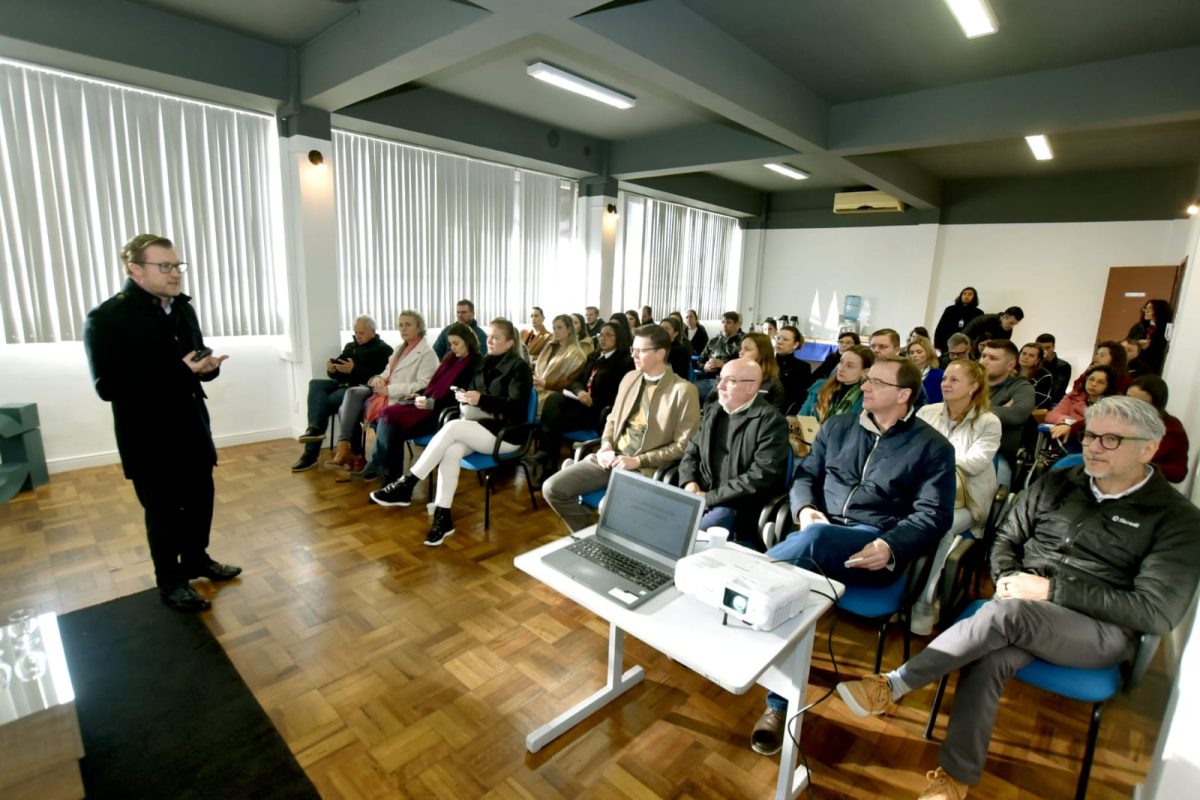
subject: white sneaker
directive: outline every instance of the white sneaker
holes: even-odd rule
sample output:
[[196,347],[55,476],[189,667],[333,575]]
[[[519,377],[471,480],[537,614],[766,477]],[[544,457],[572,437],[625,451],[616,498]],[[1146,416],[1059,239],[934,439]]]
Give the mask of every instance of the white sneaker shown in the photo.
[[940,617],[940,600],[936,600],[931,604],[920,601],[914,603],[911,610],[910,629],[911,633],[922,636],[930,635],[934,626]]

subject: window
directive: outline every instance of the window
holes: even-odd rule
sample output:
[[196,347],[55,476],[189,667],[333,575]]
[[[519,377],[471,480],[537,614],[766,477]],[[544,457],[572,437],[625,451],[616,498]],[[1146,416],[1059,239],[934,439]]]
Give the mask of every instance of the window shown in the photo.
[[0,59],[0,195],[0,330],[6,343],[80,340],[85,312],[119,290],[125,278],[118,257],[120,247],[137,233],[156,232],[173,240],[182,259],[191,264],[183,289],[193,297],[206,335],[281,334],[285,293],[278,267],[282,213],[277,140],[273,118]]

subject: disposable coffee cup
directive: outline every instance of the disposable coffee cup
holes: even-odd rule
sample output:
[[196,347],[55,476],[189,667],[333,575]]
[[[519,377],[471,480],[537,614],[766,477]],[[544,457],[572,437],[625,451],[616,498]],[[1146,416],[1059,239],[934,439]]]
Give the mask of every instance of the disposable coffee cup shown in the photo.
[[721,527],[711,527],[707,530],[709,542],[709,548],[723,547],[727,542],[729,535],[728,529]]

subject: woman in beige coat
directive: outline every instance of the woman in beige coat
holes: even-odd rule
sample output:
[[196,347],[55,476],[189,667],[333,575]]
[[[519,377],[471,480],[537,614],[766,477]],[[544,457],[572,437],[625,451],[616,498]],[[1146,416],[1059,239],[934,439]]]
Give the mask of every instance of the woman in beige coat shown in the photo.
[[564,314],[554,317],[552,329],[553,340],[542,349],[534,363],[533,374],[533,383],[538,392],[538,416],[540,417],[543,404],[548,393],[565,389],[585,365],[586,357],[578,343],[574,325],[570,316]]

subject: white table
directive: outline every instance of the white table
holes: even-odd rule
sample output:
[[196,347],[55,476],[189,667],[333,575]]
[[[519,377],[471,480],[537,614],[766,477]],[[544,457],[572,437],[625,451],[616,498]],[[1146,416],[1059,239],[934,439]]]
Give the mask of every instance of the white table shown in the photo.
[[[526,736],[527,750],[535,752],[643,680],[645,673],[640,665],[624,671],[624,633],[631,635],[731,692],[741,695],[756,683],[787,698],[790,713],[804,705],[816,622],[833,603],[813,591],[803,612],[772,631],[755,631],[732,619],[723,626],[721,613],[672,588],[632,611],[542,564],[542,557],[573,542],[567,537],[516,557],[516,567],[576,602],[610,623],[607,686]],[[779,800],[793,800],[809,781],[807,771],[798,765],[798,751],[791,737],[785,734],[775,797]],[[798,569],[810,579],[815,590],[828,593],[829,586],[820,576]],[[793,725],[796,738],[800,737],[800,719]],[[845,586],[832,582],[839,597]]]

